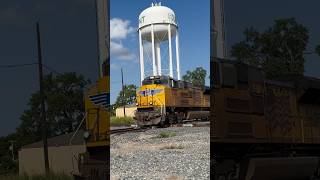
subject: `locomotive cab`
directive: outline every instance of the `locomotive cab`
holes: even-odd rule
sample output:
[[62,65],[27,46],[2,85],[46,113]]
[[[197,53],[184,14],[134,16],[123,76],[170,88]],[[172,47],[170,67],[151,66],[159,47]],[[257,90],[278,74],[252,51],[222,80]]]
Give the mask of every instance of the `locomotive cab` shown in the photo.
[[163,85],[169,87],[175,88],[179,87],[179,82],[180,82],[181,85],[181,81],[179,81],[176,80],[168,76],[150,76],[146,78],[142,81],[142,85],[150,85],[154,84]]

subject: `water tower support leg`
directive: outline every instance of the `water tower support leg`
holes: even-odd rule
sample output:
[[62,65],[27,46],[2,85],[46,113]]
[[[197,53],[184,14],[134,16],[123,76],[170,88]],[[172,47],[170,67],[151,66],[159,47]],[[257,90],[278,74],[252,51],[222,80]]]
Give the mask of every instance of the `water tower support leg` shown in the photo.
[[141,83],[142,85],[142,81],[144,80],[144,57],[143,44],[141,35],[141,31],[139,29],[139,41],[140,57],[140,67],[141,79]]
[[168,33],[169,49],[169,73],[170,77],[174,78],[173,77],[173,70],[172,55],[172,49],[171,34],[171,24],[169,24],[168,27]]
[[153,68],[153,76],[156,76],[157,74],[157,70],[155,56],[155,49],[154,34],[154,26],[155,25],[151,24],[151,30],[152,44],[152,54]]
[[156,51],[157,59],[157,63],[158,75],[161,75],[161,54],[160,50],[161,52],[160,46],[160,42],[156,42],[155,47],[156,45]]
[[179,35],[177,30],[176,33],[176,55],[177,69],[177,79],[180,80],[181,80],[180,73],[180,63],[179,48]]

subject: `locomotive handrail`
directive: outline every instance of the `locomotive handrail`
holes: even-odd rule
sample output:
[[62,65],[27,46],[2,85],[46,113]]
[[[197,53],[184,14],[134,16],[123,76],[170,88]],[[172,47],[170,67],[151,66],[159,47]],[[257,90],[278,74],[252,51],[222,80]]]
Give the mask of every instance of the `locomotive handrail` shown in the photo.
[[160,103],[161,107],[161,114],[164,114],[165,112],[164,104],[160,101],[158,97],[154,96]]
[[72,145],[72,141],[77,133],[78,133],[79,130],[82,125],[82,124],[86,118],[87,114],[88,113],[85,113],[83,118],[78,126],[76,130],[72,136],[69,140],[69,145]]

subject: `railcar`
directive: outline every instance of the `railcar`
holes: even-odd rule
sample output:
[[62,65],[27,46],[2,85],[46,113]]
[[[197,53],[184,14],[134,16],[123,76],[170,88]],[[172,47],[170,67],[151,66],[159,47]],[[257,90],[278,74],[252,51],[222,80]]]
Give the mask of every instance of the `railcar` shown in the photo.
[[214,170],[214,177],[217,179],[297,179],[309,176],[319,176],[320,138],[320,80],[315,78],[300,76],[288,76],[270,80],[264,77],[263,71],[258,68],[247,65],[238,61],[225,60],[216,58],[211,60],[211,129],[212,159]]

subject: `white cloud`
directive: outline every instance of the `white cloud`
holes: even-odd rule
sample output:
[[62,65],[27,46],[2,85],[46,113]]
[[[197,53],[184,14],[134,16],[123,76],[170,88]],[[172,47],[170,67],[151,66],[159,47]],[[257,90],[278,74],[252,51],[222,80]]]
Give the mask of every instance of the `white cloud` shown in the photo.
[[136,29],[131,26],[130,27],[130,22],[129,20],[125,20],[118,18],[112,18],[110,21],[110,37],[113,41],[114,40],[126,39],[128,35],[134,32],[135,30]]
[[110,49],[111,55],[116,57],[117,59],[122,60],[132,60],[136,57],[133,53],[129,51],[129,49],[122,44],[122,40],[126,40],[128,36],[129,35],[135,32],[135,28],[131,26],[130,25],[130,21],[128,20],[123,19],[119,18],[112,18],[110,21],[110,40],[111,38],[110,45]]
[[132,53],[125,47],[120,43],[112,41],[110,43],[110,49],[111,55],[116,56],[118,59],[123,60],[133,60],[135,57],[136,56]]
[[110,68],[114,70],[118,70],[119,68],[120,67],[116,64],[113,64],[113,62],[110,66]]

